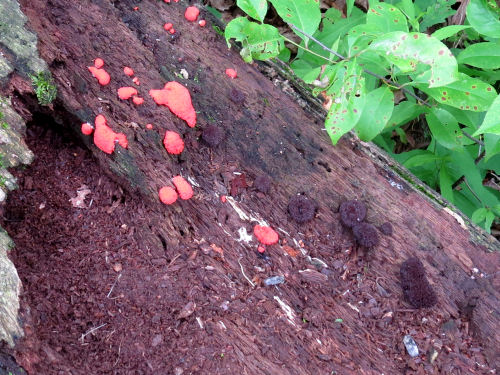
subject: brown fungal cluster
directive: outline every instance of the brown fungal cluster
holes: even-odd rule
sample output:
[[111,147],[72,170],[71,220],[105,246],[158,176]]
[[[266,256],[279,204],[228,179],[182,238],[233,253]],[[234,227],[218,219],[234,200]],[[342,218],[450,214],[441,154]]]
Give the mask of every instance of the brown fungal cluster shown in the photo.
[[271,181],[268,176],[262,175],[260,175],[255,178],[253,186],[259,191],[265,194],[269,193],[271,185]]
[[296,222],[300,224],[308,222],[313,219],[314,216],[317,209],[317,205],[314,200],[304,195],[294,195],[289,201],[288,207],[288,211],[290,215]]
[[437,300],[436,295],[426,277],[424,267],[421,261],[415,257],[411,257],[401,264],[400,273],[401,287],[402,285],[404,299],[414,307],[417,308],[423,308],[430,307],[436,304]]
[[358,244],[366,249],[371,249],[379,244],[379,237],[377,229],[374,225],[364,222],[367,211],[366,205],[362,202],[357,200],[352,200],[341,203],[340,208],[339,207],[340,219],[343,225],[352,229],[353,234]]
[[219,127],[214,125],[207,125],[203,130],[202,137],[203,141],[210,147],[215,147],[221,143],[224,138],[224,134],[223,130]]

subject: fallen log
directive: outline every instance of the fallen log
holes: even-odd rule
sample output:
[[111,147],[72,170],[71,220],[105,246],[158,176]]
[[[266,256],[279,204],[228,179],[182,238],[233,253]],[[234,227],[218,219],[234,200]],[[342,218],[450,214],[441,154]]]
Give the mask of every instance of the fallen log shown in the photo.
[[[429,346],[441,333],[432,331],[451,321],[463,322],[461,334],[476,337],[491,369],[498,365],[500,336],[499,327],[498,242],[473,224],[376,147],[348,136],[333,148],[322,126],[324,115],[317,101],[295,91],[277,72],[278,66],[245,64],[234,49],[228,50],[225,41],[210,26],[214,21],[203,10],[202,17],[211,20],[205,28],[185,21],[183,3],[108,1],[29,0],[20,2],[31,29],[37,33],[39,54],[47,63],[59,93],[49,112],[55,119],[79,133],[81,124],[103,114],[113,131],[127,135],[128,147],[116,146],[111,156],[94,146],[92,137],[80,135],[104,169],[132,193],[148,200],[149,214],[157,223],[156,228],[137,228],[145,245],[172,260],[177,253],[204,252],[209,269],[186,270],[213,301],[238,300],[260,312],[262,318],[250,321],[244,308],[231,310],[225,317],[200,313],[207,324],[199,327],[221,345],[230,343],[233,348],[232,368],[218,373],[286,374],[337,373],[396,373],[405,367],[401,331],[419,336]],[[438,298],[437,305],[427,310],[415,310],[403,300],[398,278],[400,264],[411,255],[421,259]],[[351,232],[339,223],[339,204],[352,198],[365,202],[368,208],[366,221],[378,227],[387,222],[392,225],[392,235],[382,237],[379,245],[365,253],[356,243]],[[149,89],[161,89],[168,81],[177,81],[189,89],[198,120],[195,129],[149,98]],[[19,69],[12,74],[3,92],[14,97],[14,107],[27,118],[40,108],[26,83],[27,78]],[[160,203],[157,192],[177,175],[183,175],[193,187],[195,197],[166,206]],[[317,203],[314,220],[298,224],[288,213],[289,200],[298,194],[305,195]],[[281,242],[267,247],[263,256],[251,234],[255,224],[268,224],[278,232]],[[166,130],[179,132],[186,147],[180,155],[168,155],[162,143]],[[88,70],[96,58],[102,58],[112,82],[102,87]],[[133,86],[146,101],[140,106],[117,98],[118,87]],[[221,143],[210,148],[202,134],[211,125],[223,131]],[[208,356],[187,356],[182,368],[201,371]],[[284,276],[285,284],[266,288],[261,281],[273,275]],[[270,192],[260,192],[254,181],[261,176],[270,180]],[[124,66],[132,67],[141,84],[136,86],[123,71]],[[455,369],[482,372],[473,364],[457,362]],[[189,305],[179,317],[196,323],[191,310],[197,306]],[[234,68],[239,75],[233,80],[224,74],[226,68]],[[173,23],[176,31],[173,35],[162,29],[165,22]],[[209,288],[223,280],[229,287],[220,291]],[[424,361],[410,366],[425,368]]]

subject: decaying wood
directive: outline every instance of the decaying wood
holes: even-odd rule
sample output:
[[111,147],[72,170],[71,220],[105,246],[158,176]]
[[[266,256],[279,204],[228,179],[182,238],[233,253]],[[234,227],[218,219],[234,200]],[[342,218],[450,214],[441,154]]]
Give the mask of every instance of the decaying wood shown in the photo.
[[[420,258],[439,297],[438,306],[444,317],[469,319],[471,327],[484,346],[492,367],[500,356],[499,310],[498,265],[498,243],[458,214],[444,208],[428,195],[443,200],[425,188],[398,175],[399,170],[408,173],[374,146],[347,137],[333,148],[324,129],[321,109],[301,99],[305,109],[287,92],[278,76],[276,85],[262,74],[256,65],[245,64],[236,51],[227,49],[226,42],[209,28],[183,22],[182,6],[159,7],[156,1],[139,2],[140,11],[134,12],[135,1],[113,1],[23,0],[22,6],[32,28],[38,34],[40,55],[48,64],[60,92],[54,107],[55,112],[77,131],[82,122],[92,122],[96,114],[103,113],[114,130],[125,133],[130,141],[128,149],[117,148],[111,157],[93,146],[90,138],[82,136],[103,166],[117,176],[124,185],[151,201],[151,211],[164,218],[155,229],[142,228],[145,241],[154,247],[153,233],[164,237],[168,248],[190,245],[195,247],[214,242],[223,249],[224,268],[219,270],[237,277],[238,288],[252,288],[241,272],[243,266],[251,280],[253,272],[250,264],[237,261],[256,245],[245,243],[242,234],[251,231],[253,223],[263,219],[279,231],[281,238],[312,256],[328,261],[328,254],[350,248],[352,242],[338,223],[338,206],[345,199],[360,199],[368,204],[368,221],[378,226],[389,221],[395,230],[391,237],[384,237],[380,246],[370,254],[370,275],[365,282],[375,284],[376,280],[383,279],[384,288],[392,294],[401,294],[397,276],[401,262],[412,255]],[[312,373],[316,361],[331,361],[341,370],[371,369],[394,374],[394,366],[375,345],[363,345],[371,333],[357,326],[358,312],[338,295],[325,299],[316,286],[300,292],[290,288],[266,302],[282,316],[282,324],[290,324],[297,328],[295,338],[277,335],[275,340],[287,343],[291,350],[267,355],[266,350],[273,350],[273,342],[259,342],[259,333],[266,327],[256,327],[234,313],[223,324],[212,329],[218,340],[234,343],[240,361],[247,364],[248,373],[299,374]],[[224,142],[215,149],[209,149],[199,140],[200,130],[188,127],[165,108],[156,107],[146,92],[151,88],[160,88],[169,80],[178,80],[190,89],[201,129],[208,124],[219,125],[227,133]],[[314,320],[314,310],[332,309],[347,323],[341,332],[325,326],[325,335],[320,342],[298,326],[305,302],[315,308],[309,312]],[[195,186],[195,198],[169,207],[162,205],[157,201],[157,190],[177,174],[187,177]],[[315,220],[298,226],[286,213],[289,197],[303,192],[319,203]],[[229,197],[225,205],[220,204],[220,195],[226,195],[236,172],[244,174],[250,186],[256,176],[267,175],[272,179],[271,192],[267,195],[243,188],[237,197]],[[130,79],[121,73],[124,65],[132,66],[141,83],[139,90],[148,103],[139,107],[117,99],[117,87],[131,85]],[[163,148],[161,137],[166,129],[175,130],[184,136],[187,150],[180,156],[168,156]],[[101,88],[86,69],[97,56],[103,58],[113,83]],[[13,75],[7,92],[17,97],[19,109],[25,104],[26,89],[19,83],[25,78]],[[177,36],[171,36],[161,28],[166,21],[176,24]],[[236,103],[231,99],[234,88],[245,95],[245,103]],[[229,66],[238,70],[238,78],[232,81],[223,72]],[[304,279],[297,269],[287,280]],[[179,78],[180,69],[188,71],[189,79]],[[145,123],[152,123],[158,131],[145,130]],[[274,264],[273,271],[279,275],[282,264]],[[265,298],[259,291],[255,301]],[[311,285],[321,285],[321,277]],[[279,363],[289,363],[287,371]]]

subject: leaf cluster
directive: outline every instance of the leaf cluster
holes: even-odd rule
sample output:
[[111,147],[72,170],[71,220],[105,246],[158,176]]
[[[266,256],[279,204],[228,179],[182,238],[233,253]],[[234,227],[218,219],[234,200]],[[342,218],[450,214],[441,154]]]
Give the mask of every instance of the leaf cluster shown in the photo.
[[[487,230],[500,215],[500,97],[497,92],[500,86],[500,25],[498,7],[485,0],[470,0],[466,13],[466,25],[446,25],[446,20],[455,13],[453,0],[395,0],[383,2],[371,1],[366,13],[355,7],[353,0],[346,1],[346,18],[335,7],[321,13],[318,0],[238,0],[237,4],[249,17],[237,17],[226,26],[225,35],[229,48],[231,38],[241,43],[243,60],[279,58],[289,63],[295,74],[305,82],[313,86],[313,92],[331,101],[325,123],[325,127],[334,145],[346,132],[353,131],[364,141],[373,141],[383,148],[430,186],[440,191],[442,195]],[[407,142],[405,130],[407,126],[420,126],[426,136],[424,146],[407,152],[395,153],[396,139],[401,143]],[[298,44],[282,35],[276,27],[263,23],[270,4],[302,41]],[[299,50],[292,59],[285,42],[297,45]]]

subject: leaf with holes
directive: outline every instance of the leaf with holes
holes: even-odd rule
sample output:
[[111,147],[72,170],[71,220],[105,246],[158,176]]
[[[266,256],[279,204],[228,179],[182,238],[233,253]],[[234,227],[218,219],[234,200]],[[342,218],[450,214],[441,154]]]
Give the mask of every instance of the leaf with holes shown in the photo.
[[364,108],[361,116],[355,128],[360,139],[364,141],[370,141],[382,131],[390,118],[394,108],[394,96],[391,90],[386,86],[382,86],[370,92],[366,96],[366,103],[368,103]]
[[494,88],[490,85],[484,82],[479,79],[470,77],[462,73],[459,74],[460,79],[443,87],[433,88],[429,88],[426,84],[413,83],[413,85],[433,98],[439,103],[445,104],[451,106],[464,110],[468,110],[476,112],[486,111],[495,99],[497,94]]
[[447,18],[455,13],[456,11],[450,7],[456,2],[453,0],[435,0],[426,10],[424,14],[420,23],[420,31],[424,31],[428,28],[434,25],[445,22]]
[[446,85],[458,79],[458,65],[455,58],[447,47],[441,42],[435,38],[425,34],[419,33],[410,33],[395,31],[384,35],[374,41],[369,48],[384,57],[391,63],[395,65],[404,73],[416,72],[418,67],[422,64],[427,65],[431,68],[419,76],[421,81],[426,81],[430,87],[437,87]]
[[480,134],[486,133],[490,133],[500,135],[500,95],[498,95],[493,102],[489,108],[481,125],[477,131],[472,135],[476,136]]
[[341,137],[353,128],[358,122],[364,107],[366,101],[365,88],[365,81],[361,67],[357,63],[355,58],[337,69],[336,75],[333,84],[328,91],[332,95],[333,101],[325,121],[325,126],[333,144],[336,144]]
[[237,6],[245,12],[251,17],[263,23],[263,21],[268,9],[267,0],[237,0]]
[[[292,24],[310,35],[314,34],[317,30],[321,20],[321,14],[319,4],[319,0],[270,0],[270,1],[283,21],[288,24]],[[293,31],[304,40],[307,40],[306,36],[295,30]]]
[[366,22],[367,25],[373,25],[377,27],[379,31],[386,32],[401,31],[408,32],[408,27],[406,18],[402,12],[395,6],[390,4],[370,1],[370,8],[367,13]]
[[479,43],[473,44],[464,49],[457,57],[457,61],[462,64],[465,64],[484,69],[496,69],[500,68],[500,44],[491,42],[485,42],[483,43]]
[[492,9],[490,9],[484,0],[470,0],[469,4],[466,11],[467,19],[472,27],[478,32],[491,38],[500,38],[500,22],[498,17]]
[[229,47],[230,45],[229,40],[233,38],[242,43],[243,48],[240,53],[245,62],[252,62],[253,59],[262,60],[266,60],[278,56],[284,47],[284,39],[279,33],[278,29],[269,25],[252,22],[245,18],[240,17],[231,21],[227,26],[225,32],[225,37]]
[[243,17],[237,17],[228,23],[225,29],[224,35],[227,43],[228,48],[231,48],[230,39],[234,39],[237,41],[241,42],[247,37],[243,30],[246,25],[251,22],[247,18]]
[[357,54],[361,51],[367,48],[370,43],[375,39],[382,34],[377,25],[362,24],[354,26],[347,34],[348,50],[348,56],[352,56]]

